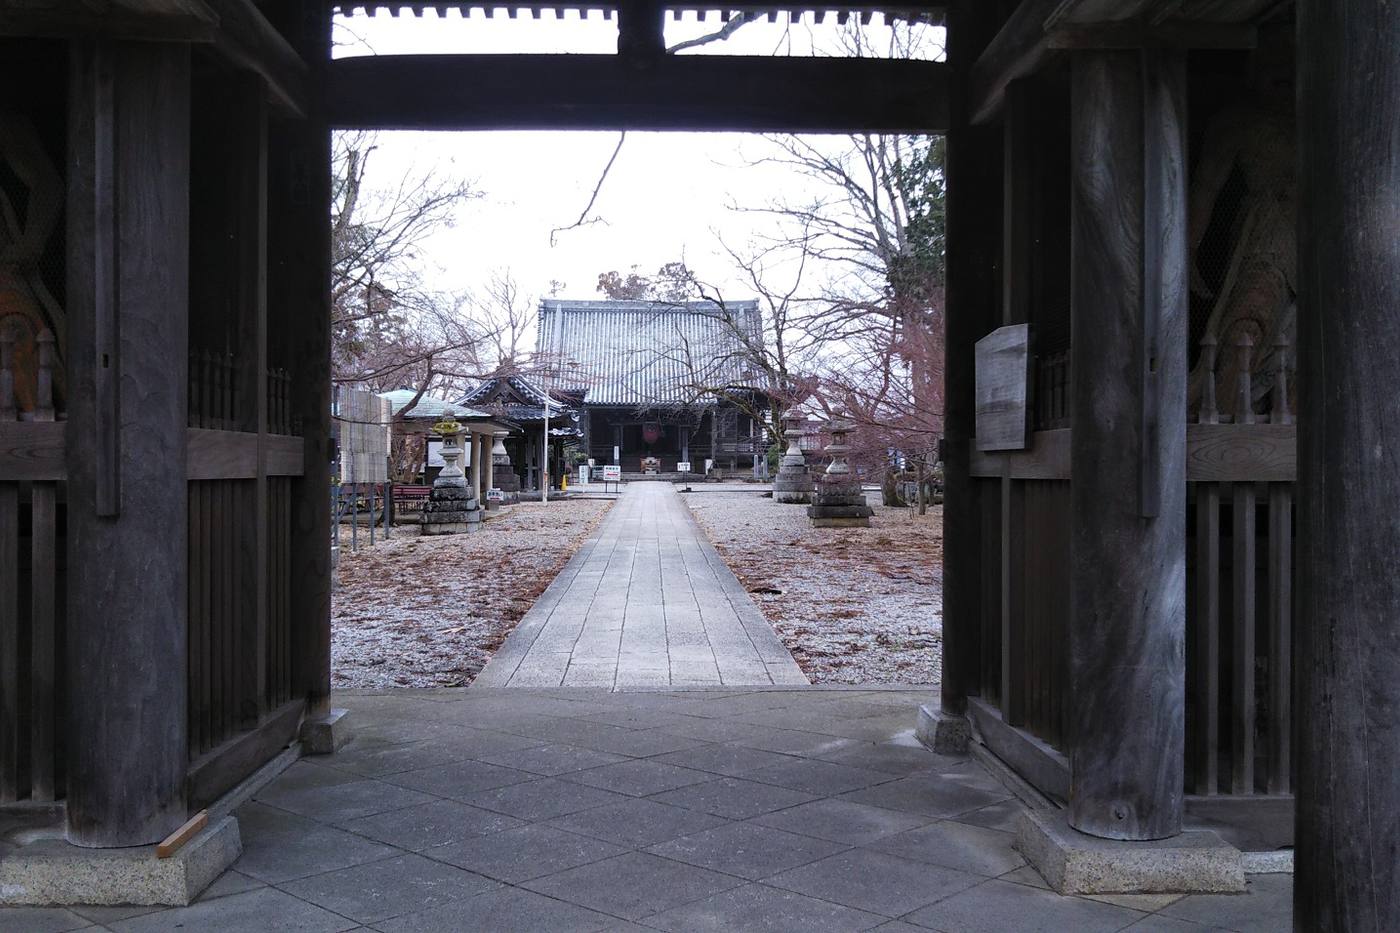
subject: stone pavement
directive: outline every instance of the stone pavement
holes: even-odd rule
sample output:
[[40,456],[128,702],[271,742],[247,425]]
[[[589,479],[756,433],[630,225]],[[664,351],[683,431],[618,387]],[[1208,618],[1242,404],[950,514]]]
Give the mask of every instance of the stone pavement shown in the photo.
[[1291,876],[1258,875],[1244,895],[1063,897],[1052,894],[1013,848],[1011,831],[1021,806],[973,759],[935,756],[911,741],[914,712],[925,691],[810,688],[611,693],[594,690],[410,690],[336,696],[356,722],[357,737],[336,756],[299,761],[237,812],[246,851],[239,862],[191,908],[0,908],[0,933],[108,929],[119,933],[378,930],[387,933],[447,931],[844,931],[995,933],[1278,931],[1290,929]]
[[584,545],[532,607],[474,683],[478,687],[586,686],[619,689],[642,686],[807,684],[807,680],[750,597],[702,534],[672,483],[659,482],[630,482],[594,537]]

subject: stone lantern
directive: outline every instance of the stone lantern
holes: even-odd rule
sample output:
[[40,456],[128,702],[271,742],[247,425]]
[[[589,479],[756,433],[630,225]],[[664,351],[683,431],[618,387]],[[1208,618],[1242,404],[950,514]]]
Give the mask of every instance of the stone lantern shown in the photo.
[[773,483],[774,500],[784,503],[806,504],[811,502],[814,484],[806,463],[806,458],[799,445],[800,437],[805,428],[805,418],[791,412],[783,419],[784,429],[788,444],[787,450],[781,460],[779,469]]
[[459,439],[464,430],[450,414],[432,428],[442,439],[441,455],[445,465],[436,478],[421,517],[421,535],[456,534],[478,530],[481,522],[481,510],[474,490],[468,482],[459,461],[464,453]]
[[869,527],[873,511],[866,502],[859,480],[855,477],[845,459],[850,449],[846,442],[847,435],[854,429],[854,423],[838,415],[826,427],[832,439],[824,451],[833,459],[825,472],[816,480],[812,503],[807,510],[812,527]]
[[507,432],[494,432],[491,454],[492,466],[492,487],[500,491],[503,503],[519,502],[520,481],[514,469],[504,442]]

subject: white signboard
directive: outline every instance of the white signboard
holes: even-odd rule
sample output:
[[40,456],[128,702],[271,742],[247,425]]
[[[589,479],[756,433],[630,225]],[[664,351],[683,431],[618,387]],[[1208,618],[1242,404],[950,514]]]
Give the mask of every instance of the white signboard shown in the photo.
[[499,501],[503,500],[503,492],[498,488],[489,488],[485,497],[489,500]]
[[683,473],[687,473],[691,472],[692,464],[688,461],[682,461],[677,463],[677,470]]
[[347,483],[380,483],[388,480],[389,427],[391,407],[389,401],[367,391],[338,387],[333,395],[333,410],[339,442],[341,481]]
[[429,467],[445,467],[445,461],[441,454],[442,440],[429,440],[427,444],[427,458],[426,465]]
[[586,485],[589,481],[590,469],[589,465],[580,464],[577,469],[577,483],[580,485]]
[[620,482],[621,467],[615,464],[613,465],[603,465],[603,482]]

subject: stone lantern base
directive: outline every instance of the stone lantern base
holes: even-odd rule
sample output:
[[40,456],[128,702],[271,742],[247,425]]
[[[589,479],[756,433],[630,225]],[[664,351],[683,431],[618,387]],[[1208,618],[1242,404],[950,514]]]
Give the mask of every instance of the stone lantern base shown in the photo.
[[474,495],[467,488],[452,486],[439,487],[434,486],[428,502],[424,505],[421,521],[421,535],[459,534],[479,530],[481,521],[481,510]]
[[777,474],[773,482],[773,493],[775,501],[793,504],[806,504],[812,502],[814,483],[806,465],[805,458],[800,453],[795,457],[789,454],[783,457]]
[[833,478],[830,473],[818,480],[813,496],[813,504],[806,509],[812,527],[869,527],[873,510],[866,502],[859,482]]
[[502,501],[508,503],[518,502],[521,485],[518,477],[508,459],[504,463],[500,462],[493,463],[492,487],[502,492]]

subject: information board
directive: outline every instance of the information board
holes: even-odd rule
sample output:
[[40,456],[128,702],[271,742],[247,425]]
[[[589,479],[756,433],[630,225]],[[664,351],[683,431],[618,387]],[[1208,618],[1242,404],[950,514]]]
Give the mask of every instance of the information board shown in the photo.
[[603,465],[603,482],[620,482],[621,470],[620,465]]
[[682,461],[677,463],[677,472],[687,473],[691,472],[692,464],[688,461]]

